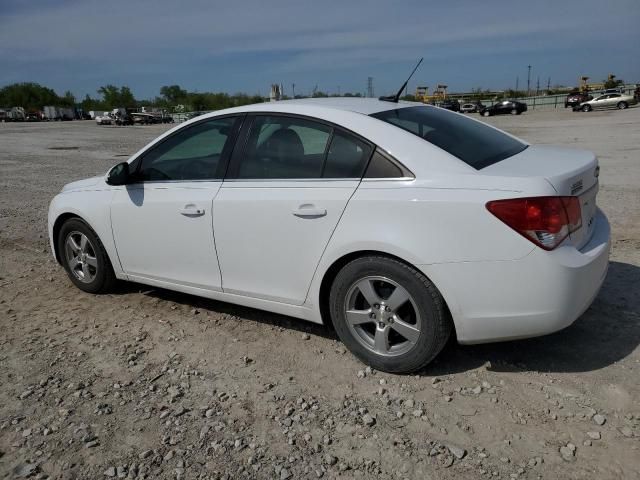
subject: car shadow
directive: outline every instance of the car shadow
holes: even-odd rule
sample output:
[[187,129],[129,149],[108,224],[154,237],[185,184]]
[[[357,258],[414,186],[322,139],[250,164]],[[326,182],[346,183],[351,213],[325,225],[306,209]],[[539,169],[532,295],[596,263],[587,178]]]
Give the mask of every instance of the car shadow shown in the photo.
[[250,321],[267,325],[283,328],[333,340],[338,339],[332,327],[314,323],[283,315],[257,309],[169,290],[131,282],[120,282],[114,294],[125,294],[140,293],[154,298],[207,312],[214,314],[224,314],[237,317],[239,321]]
[[[554,373],[578,373],[602,369],[623,359],[635,350],[640,342],[640,299],[636,292],[640,292],[640,267],[620,262],[611,262],[606,280],[598,296],[590,308],[568,328],[550,335],[524,340],[477,345],[458,345],[453,338],[434,361],[418,374],[428,377],[466,372],[486,365],[488,370],[499,372],[528,371]],[[338,339],[332,327],[312,323],[281,315],[241,306],[133,283],[123,283],[117,293],[125,294],[137,292],[167,301],[214,313],[231,315],[241,320],[281,327],[329,339]]]

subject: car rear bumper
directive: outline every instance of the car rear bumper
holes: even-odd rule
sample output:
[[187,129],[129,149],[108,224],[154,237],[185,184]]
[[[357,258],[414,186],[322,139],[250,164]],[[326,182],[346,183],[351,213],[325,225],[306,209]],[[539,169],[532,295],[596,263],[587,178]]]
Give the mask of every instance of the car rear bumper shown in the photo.
[[610,226],[605,215],[599,210],[596,216],[596,227],[590,241],[579,250],[569,245],[562,246],[550,252],[537,248],[522,259],[502,262],[469,262],[422,266],[421,268],[440,289],[451,311],[459,342],[468,344],[517,339],[543,335],[560,330],[572,324],[591,304],[597,295],[607,273],[610,247]]

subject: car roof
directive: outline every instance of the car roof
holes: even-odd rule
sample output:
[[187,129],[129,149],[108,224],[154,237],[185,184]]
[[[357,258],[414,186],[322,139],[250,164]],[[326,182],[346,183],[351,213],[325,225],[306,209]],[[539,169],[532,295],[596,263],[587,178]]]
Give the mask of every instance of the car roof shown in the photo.
[[282,111],[289,106],[295,107],[300,106],[304,106],[319,107],[343,111],[348,111],[368,115],[388,110],[403,108],[414,106],[424,106],[424,103],[403,101],[393,102],[380,100],[376,98],[348,97],[326,97],[324,98],[308,98],[289,100],[283,100],[275,102],[267,102],[259,104],[248,105],[239,108],[253,111],[266,110],[271,110],[277,105],[278,110]]

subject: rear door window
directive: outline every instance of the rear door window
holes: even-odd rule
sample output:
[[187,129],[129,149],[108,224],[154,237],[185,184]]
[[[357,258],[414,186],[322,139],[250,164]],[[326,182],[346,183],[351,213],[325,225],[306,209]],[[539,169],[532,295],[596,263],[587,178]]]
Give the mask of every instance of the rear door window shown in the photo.
[[438,147],[478,170],[510,157],[526,149],[527,145],[520,141],[483,123],[446,110],[425,106],[417,106],[384,111],[370,115],[373,117],[396,126],[413,134]]
[[304,118],[282,115],[256,115],[248,132],[245,149],[234,158],[228,178],[247,179],[318,179],[322,178],[343,179],[361,178],[371,155],[373,148],[369,143],[357,137],[325,123],[319,122]]

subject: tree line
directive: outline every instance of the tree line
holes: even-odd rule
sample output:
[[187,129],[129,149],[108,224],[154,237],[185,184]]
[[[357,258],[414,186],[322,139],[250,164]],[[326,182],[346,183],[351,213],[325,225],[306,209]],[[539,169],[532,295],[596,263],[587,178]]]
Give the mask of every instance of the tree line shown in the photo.
[[131,89],[127,86],[117,86],[110,84],[102,86],[97,90],[97,96],[87,95],[79,102],[69,90],[60,96],[52,89],[33,82],[25,82],[8,85],[0,89],[0,107],[22,106],[27,110],[40,110],[47,105],[63,107],[78,107],[87,112],[93,110],[108,110],[121,107],[128,108],[153,107],[166,109],[172,112],[181,109],[188,111],[216,110],[265,101],[260,95],[249,95],[242,93],[231,94],[220,92],[190,92],[177,85],[163,86],[160,90],[160,94],[152,99],[136,99]]
[[[148,107],[165,109],[171,112],[182,111],[202,111],[217,110],[250,104],[264,102],[264,98],[257,94],[251,95],[243,93],[230,94],[223,92],[191,92],[178,85],[169,85],[160,87],[159,95],[151,99],[136,99],[132,91],[128,86],[104,85],[97,89],[96,96],[87,95],[81,100],[76,99],[70,91],[66,91],[63,95],[59,95],[52,89],[34,82],[26,82],[8,85],[0,89],[0,108],[19,106],[24,107],[27,111],[40,110],[47,105],[62,107],[79,107],[85,112],[102,110],[106,111],[116,108],[133,108]],[[314,89],[311,97],[322,97],[339,96]],[[347,97],[362,97],[360,93],[347,93],[341,95]],[[296,98],[304,98],[304,95],[296,95]],[[288,95],[281,98],[288,99]]]

